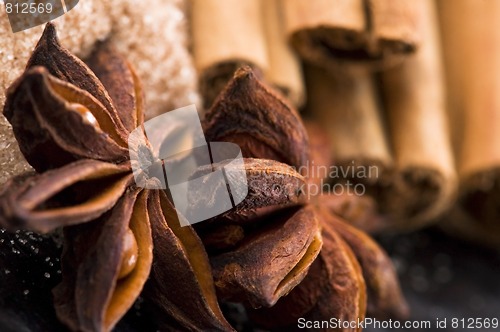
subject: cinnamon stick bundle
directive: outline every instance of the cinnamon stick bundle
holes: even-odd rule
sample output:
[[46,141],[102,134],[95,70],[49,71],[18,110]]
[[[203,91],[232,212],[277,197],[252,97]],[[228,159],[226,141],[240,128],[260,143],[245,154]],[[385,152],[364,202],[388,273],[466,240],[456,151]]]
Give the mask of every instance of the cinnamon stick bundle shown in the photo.
[[[365,70],[337,71],[330,74],[317,70],[307,77],[309,108],[320,121],[327,126],[334,146],[334,155],[338,166],[348,174],[347,180],[354,184],[362,184],[367,191],[361,197],[356,197],[356,191],[350,198],[333,191],[339,204],[333,204],[331,208],[340,209],[340,214],[359,210],[355,206],[371,210],[374,218],[352,218],[357,226],[372,232],[387,230],[407,230],[419,227],[434,220],[449,207],[456,191],[456,178],[446,116],[444,84],[435,10],[432,0],[419,0],[420,11],[426,15],[419,32],[422,37],[421,48],[402,63],[381,73],[381,87],[384,98],[386,110],[382,113],[370,73]],[[378,171],[374,177],[365,177],[374,165]],[[357,172],[346,171],[352,165]]]
[[393,205],[389,209],[409,219],[403,228],[415,227],[432,220],[448,208],[454,196],[456,185],[456,180],[452,150],[446,113],[445,89],[435,4],[433,0],[418,0],[425,14],[421,30],[422,41],[417,53],[409,57],[400,65],[389,69],[381,74],[391,140],[394,151],[395,174],[392,180],[393,199],[386,203]]
[[454,232],[496,247],[500,246],[500,211],[498,207],[500,200],[500,44],[500,31],[497,26],[500,19],[500,1],[439,0],[439,9],[447,76],[449,87],[449,111],[450,119],[456,119],[454,131],[457,155],[457,166],[460,182],[458,203],[444,225]]
[[413,53],[418,47],[420,39],[419,32],[422,16],[420,0],[401,0],[397,1],[387,0],[287,0],[282,2],[284,6],[286,27],[286,32],[293,46],[303,58],[318,65],[330,68],[345,62],[352,63],[389,63],[403,55]]

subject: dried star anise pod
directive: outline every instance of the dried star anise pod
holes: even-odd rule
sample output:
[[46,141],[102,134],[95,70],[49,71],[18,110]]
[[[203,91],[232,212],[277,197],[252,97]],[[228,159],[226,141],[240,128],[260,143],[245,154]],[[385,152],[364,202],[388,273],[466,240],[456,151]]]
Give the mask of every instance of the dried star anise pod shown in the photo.
[[[210,253],[217,293],[222,300],[243,302],[253,307],[270,307],[302,281],[321,248],[320,225],[314,211],[301,205],[305,200],[304,186],[307,180],[296,170],[306,163],[307,153],[307,134],[298,114],[257,79],[250,67],[243,67],[236,72],[233,79],[218,98],[206,116],[204,128],[208,139],[214,141],[227,141],[240,145],[244,158],[244,165],[229,165],[230,169],[241,167],[245,169],[248,186],[248,195],[238,206],[223,215],[196,227],[209,251],[213,246],[216,250]],[[200,187],[198,197],[206,197],[210,201],[211,194]],[[200,172],[207,171],[201,166]]]
[[[367,306],[368,314],[378,317],[390,317],[403,318],[407,315],[407,306],[401,293],[395,271],[387,255],[369,236],[347,224],[335,215],[335,210],[329,201],[337,199],[333,194],[315,198],[313,203],[307,200],[307,184],[319,185],[321,179],[306,179],[292,169],[305,170],[307,160],[319,155],[325,163],[332,159],[308,147],[306,131],[299,116],[288,104],[256,78],[247,66],[236,72],[233,79],[221,94],[206,115],[205,130],[209,139],[237,143],[246,159],[247,175],[251,184],[253,179],[256,184],[249,192],[250,197],[255,196],[254,200],[247,198],[247,204],[242,204],[212,222],[198,227],[199,232],[205,245],[214,249],[210,255],[217,292],[223,298],[248,304],[250,318],[267,328],[291,329],[299,317],[327,320],[334,317],[346,320],[364,319]],[[293,259],[297,270],[305,261],[308,268],[294,283],[295,288],[288,288],[277,297],[269,296],[270,292],[265,286],[277,284],[274,278],[282,266],[273,266],[280,254]],[[323,246],[318,255],[314,244],[316,240],[308,241],[303,237],[298,246],[310,253],[300,254],[292,232],[274,237],[275,227],[286,233],[289,225],[298,233],[304,232],[313,219],[321,229]],[[281,182],[273,179],[282,163],[292,166],[281,177]],[[285,270],[288,274],[284,280],[290,282],[296,275],[293,271]],[[263,169],[252,176],[252,165],[258,165]],[[323,151],[318,137],[314,148]],[[243,269],[243,265],[251,265],[253,269]],[[260,158],[273,159],[277,161],[264,161]],[[280,291],[279,285],[270,290]],[[299,177],[303,185],[296,185]],[[314,261],[303,259],[314,256]],[[286,220],[281,224],[275,224],[280,220]],[[316,233],[314,239],[320,239]]]
[[[352,227],[323,207],[316,207],[322,222],[323,249],[304,280],[286,296],[280,299],[274,307],[270,308],[248,311],[252,320],[269,329],[280,331],[284,328],[288,331],[298,331],[297,322],[300,317],[310,321],[321,321],[335,318],[348,322],[363,320],[365,309],[368,316],[375,317],[379,319],[405,319],[408,315],[408,307],[401,293],[393,266],[390,260],[380,247],[363,232]],[[333,329],[324,328],[318,330],[329,331]],[[339,331],[350,330],[358,330],[338,328]]]
[[8,90],[4,114],[12,125],[22,153],[39,174],[11,180],[0,192],[0,225],[10,229],[26,228],[44,233],[59,227],[64,227],[64,249],[62,259],[62,281],[53,291],[55,307],[59,319],[73,331],[110,331],[132,305],[141,292],[148,278],[150,292],[162,294],[160,306],[165,309],[162,313],[167,326],[180,327],[185,330],[232,330],[219,309],[207,254],[199,238],[191,226],[181,227],[175,210],[163,191],[139,188],[134,184],[127,144],[129,132],[143,124],[143,104],[141,86],[131,66],[106,43],[100,45],[85,64],[59,45],[54,25],[48,24],[30,59],[25,72]]

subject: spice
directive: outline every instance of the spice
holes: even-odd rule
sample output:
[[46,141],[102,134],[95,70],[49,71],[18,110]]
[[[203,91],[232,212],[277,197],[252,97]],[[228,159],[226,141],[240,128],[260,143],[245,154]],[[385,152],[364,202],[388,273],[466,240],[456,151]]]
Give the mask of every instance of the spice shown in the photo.
[[300,65],[296,56],[292,51],[285,36],[283,15],[281,15],[281,7],[280,0],[241,0],[236,2],[220,0],[194,0],[192,4],[192,20],[193,51],[194,61],[199,74],[200,91],[204,98],[204,107],[210,108],[215,99],[222,90],[238,68],[244,65],[250,66],[264,77],[296,106],[301,106],[304,100],[304,89]]
[[290,104],[264,84],[258,80],[256,76],[249,67],[244,67],[235,72],[233,79],[215,101],[211,109],[206,114],[206,124],[204,128],[208,141],[225,141],[238,144],[241,148],[243,156],[277,160],[298,168],[306,164],[308,144],[307,134],[298,113],[292,108]]
[[312,262],[316,259],[322,244],[318,219],[310,206],[281,212],[275,216],[273,222],[268,218],[265,226],[249,235],[233,250],[213,257],[211,259],[217,291],[221,299],[236,302],[244,302],[255,308],[263,306],[269,307],[275,304],[279,298],[289,293],[305,277]]
[[451,214],[443,225],[453,233],[496,248],[500,247],[500,235],[498,202],[500,197],[500,135],[499,137],[500,97],[497,91],[500,86],[498,73],[500,69],[500,34],[495,27],[500,17],[500,2],[449,1],[442,0],[438,2],[447,79],[449,119],[452,131],[459,180],[458,201]]
[[399,287],[396,272],[389,257],[377,243],[367,235],[361,231],[349,225],[326,209],[322,209],[323,215],[329,225],[333,226],[335,230],[350,247],[360,264],[367,287],[367,310],[369,315],[374,316],[380,319],[388,319],[390,318],[403,319],[409,315],[409,311]]
[[[199,320],[199,328],[231,330],[215,300],[215,291],[211,277],[201,278],[209,268],[208,258],[198,237],[189,226],[177,233],[171,230],[180,227],[170,202],[161,194],[151,190],[143,190],[134,185],[127,147],[128,133],[143,122],[142,94],[139,82],[130,66],[106,44],[101,45],[91,57],[89,63],[94,71],[58,44],[54,25],[48,24],[40,41],[32,54],[25,73],[10,87],[4,113],[11,123],[22,152],[39,174],[13,180],[3,189],[0,201],[0,222],[7,228],[25,227],[41,232],[47,232],[59,227],[64,227],[64,250],[62,258],[62,282],[54,290],[54,302],[59,319],[73,330],[110,331],[139,296],[149,275],[153,289],[159,286],[154,277],[164,277],[155,273],[150,274],[153,256],[160,256],[175,273],[169,273],[171,284],[186,294],[194,291],[198,305],[190,308],[189,315],[194,311],[207,320]],[[169,311],[163,313],[174,321],[184,318],[174,308],[186,305],[182,297],[172,297]],[[137,258],[130,258],[135,255],[134,242],[137,246]],[[195,258],[191,254],[194,250],[200,253]]]
[[[249,67],[240,68],[208,113],[204,125],[208,139],[233,142],[241,145],[245,163],[237,164],[216,163],[200,166],[193,176],[224,167],[229,177],[244,172],[248,181],[248,195],[235,208],[193,227],[178,214],[164,190],[138,188],[134,183],[126,142],[128,134],[144,122],[140,85],[130,66],[105,43],[89,59],[88,66],[73,56],[57,43],[54,25],[48,24],[24,74],[9,91],[5,113],[11,121],[23,152],[39,173],[12,179],[0,194],[0,224],[11,229],[22,227],[45,233],[63,226],[62,282],[53,290],[55,307],[59,319],[72,330],[107,331],[112,329],[141,293],[153,310],[156,326],[162,330],[233,330],[221,312],[218,301],[240,301],[250,308],[279,306],[280,300],[295,292],[305,292],[307,301],[297,303],[297,309],[307,317],[322,318],[363,319],[366,307],[366,290],[361,268],[366,267],[369,291],[373,293],[375,309],[397,312],[391,307],[405,300],[390,302],[383,297],[389,286],[398,295],[398,286],[393,271],[372,258],[377,249],[364,237],[346,228],[345,233],[339,232],[320,207],[306,201],[308,178],[298,172],[305,165],[310,154],[306,130],[296,111],[256,77]],[[206,186],[189,189],[193,204],[210,204],[213,194]],[[145,142],[139,149],[154,161],[156,157]],[[391,274],[388,283],[378,282],[380,270]]]
[[264,36],[264,26],[263,26],[260,0],[223,1],[219,0],[193,0],[192,5],[192,17],[193,53],[194,63],[199,75],[200,91],[204,99],[204,106],[209,109],[212,103],[231,78],[235,70],[243,65],[250,65],[262,72],[268,65],[266,43]]
[[[215,101],[211,109],[207,112],[204,127],[206,136],[211,141],[226,141],[240,145],[244,157],[248,186],[248,195],[243,202],[213,222],[241,226],[244,236],[237,245],[210,256],[217,290],[222,299],[244,302],[253,307],[271,306],[282,296],[286,294],[302,280],[322,247],[318,221],[313,211],[299,206],[307,199],[304,190],[306,179],[296,171],[306,164],[308,147],[307,134],[297,112],[268,87],[258,80],[249,67],[243,67],[236,72],[233,79]],[[198,201],[203,202],[205,197],[212,196],[201,188]],[[205,229],[204,233],[212,231]],[[206,171],[201,167],[200,172]]]
[[[280,300],[274,307],[267,309],[260,309],[250,313],[251,317],[260,322],[268,328],[275,328],[290,329],[296,326],[298,318],[302,317],[308,320],[328,320],[333,317],[345,321],[364,320],[366,308],[366,288],[359,264],[348,245],[344,242],[331,225],[322,219],[322,227],[323,247],[317,260],[304,281],[292,290],[290,294]],[[293,311],[286,310],[294,307]]]
[[268,65],[264,72],[266,80],[274,87],[282,93],[294,106],[298,108],[303,105],[305,98],[305,91],[301,66],[298,57],[293,51],[287,40],[285,33],[283,10],[281,0],[260,0],[262,4],[262,11],[268,59]]
[[[267,179],[282,173],[284,181],[260,179],[253,190],[249,190],[249,198],[217,221],[240,226],[245,234],[237,243],[223,249],[218,248],[211,257],[218,294],[232,301],[240,301],[246,304],[251,318],[266,328],[290,328],[300,316],[319,320],[333,317],[349,320],[364,319],[366,308],[366,291],[373,296],[369,301],[370,313],[381,317],[385,315],[401,318],[407,315],[407,306],[399,288],[396,274],[386,254],[365,234],[340,223],[345,222],[334,216],[336,210],[329,209],[324,197],[335,201],[338,196],[324,194],[309,201],[303,196],[310,197],[305,189],[301,195],[292,195],[301,175],[292,176],[291,170],[276,172],[278,163],[253,159],[247,161],[245,165],[255,165],[254,170],[260,166]],[[224,140],[241,144],[243,156],[250,158],[274,158],[300,169],[307,166],[307,159],[300,156],[311,156],[305,127],[292,109],[263,83],[258,81],[248,67],[237,71],[233,79],[207,113],[205,126],[207,134],[212,140]],[[290,268],[273,258],[281,255],[280,250],[281,244],[298,242],[297,234],[288,231],[291,224],[296,233],[314,234],[311,219],[320,225],[323,245],[316,259],[310,262],[307,274],[288,294],[280,299],[268,295],[272,291],[280,293],[282,284],[276,288],[276,272],[281,269],[290,274]],[[307,248],[306,255],[300,255],[295,245],[290,244],[284,247],[289,250],[283,263],[303,261],[309,251],[313,251],[316,240],[301,242],[302,252]],[[286,196],[273,195],[268,185],[277,183],[280,188],[287,184]],[[273,231],[278,224],[282,237],[276,237],[266,232]],[[302,207],[288,207],[287,196]],[[313,183],[313,179],[303,178],[302,183]],[[265,229],[247,227],[265,224]],[[242,266],[256,264],[252,269],[246,270]],[[298,142],[289,147],[285,140]],[[268,208],[255,211],[266,203]],[[251,175],[248,171],[249,184],[253,183]],[[271,244],[261,239],[265,238],[272,239]],[[258,247],[268,249],[259,253]],[[225,119],[227,123],[216,120]]]
[[453,158],[444,106],[444,90],[435,10],[433,1],[418,1],[419,12],[425,14],[415,29],[423,39],[417,52],[405,58],[403,62],[380,73],[382,98],[379,102],[372,72],[362,68],[356,70],[336,69],[326,72],[312,65],[306,71],[309,89],[308,108],[318,120],[328,126],[330,139],[340,168],[345,171],[353,169],[357,172],[345,172],[342,177],[338,176],[332,180],[340,185],[342,192],[349,190],[349,185],[362,185],[364,197],[350,197],[343,194],[346,204],[342,209],[351,210],[355,206],[370,206],[371,216],[341,215],[355,225],[367,231],[376,232],[387,230],[405,230],[414,229],[434,221],[449,208],[456,191],[456,177],[453,165]]
[[381,73],[382,87],[386,108],[391,143],[394,151],[394,164],[395,172],[390,197],[389,209],[400,215],[400,219],[406,219],[403,226],[394,225],[394,228],[408,229],[421,227],[433,221],[449,208],[456,192],[456,178],[445,105],[445,91],[441,49],[438,33],[436,6],[433,0],[420,0],[420,4],[424,15],[419,31],[423,39],[417,53],[407,58],[401,64]]
[[412,54],[418,48],[420,40],[419,27],[421,23],[422,13],[419,1],[361,0],[292,0],[282,2],[284,9],[286,26],[285,30],[292,45],[303,59],[322,67],[330,69],[339,68],[341,63],[358,64],[391,64],[404,55]]
[[315,207],[315,212],[321,223],[322,227],[323,248],[318,258],[311,266],[307,275],[302,282],[287,295],[283,297],[272,308],[263,308],[249,311],[249,317],[264,327],[272,329],[281,328],[291,329],[296,328],[297,320],[302,317],[308,320],[327,320],[333,317],[347,321],[353,321],[362,320],[367,309],[367,315],[379,319],[405,319],[408,315],[408,307],[403,297],[397,281],[397,277],[389,257],[376,243],[365,234],[349,225],[320,204]]
[[[384,214],[383,204],[386,200],[391,175],[389,169],[393,163],[382,111],[372,75],[366,70],[339,70],[329,73],[316,66],[307,66],[306,71],[306,77],[308,89],[308,100],[307,109],[318,122],[325,127],[336,159],[335,167],[341,170],[340,174],[333,174],[331,181],[340,186],[346,186],[350,183],[355,185],[361,183],[366,191],[362,196],[355,195],[351,192],[337,190],[337,198],[334,202],[339,204],[344,201],[352,206],[359,205],[366,207],[367,200],[373,199],[374,208],[370,210],[371,214],[368,218],[357,218],[352,215],[340,214],[356,226],[368,231],[377,230],[386,227],[387,220],[380,224],[381,218],[373,219],[374,215]],[[363,176],[356,176],[358,170],[364,170]],[[353,177],[349,170],[356,170]],[[344,210],[337,210],[338,214]]]

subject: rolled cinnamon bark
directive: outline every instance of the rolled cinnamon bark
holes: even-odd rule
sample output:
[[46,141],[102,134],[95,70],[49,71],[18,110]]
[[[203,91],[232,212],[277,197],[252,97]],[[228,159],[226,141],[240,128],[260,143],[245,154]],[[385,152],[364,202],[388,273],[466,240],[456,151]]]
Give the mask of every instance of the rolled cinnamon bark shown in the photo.
[[462,123],[462,128],[458,128],[453,132],[462,139],[456,139],[458,154],[458,171],[460,182],[458,203],[444,226],[475,241],[500,247],[500,211],[498,207],[500,200],[500,68],[500,31],[497,26],[500,19],[500,1],[439,0],[442,35],[444,41],[447,76],[449,84],[450,106],[449,114],[451,118],[459,118],[458,126]]
[[236,69],[245,64],[266,71],[268,64],[268,59],[262,15],[261,1],[252,0],[240,0],[236,1],[220,0],[193,0],[191,11],[193,53],[195,64],[199,74],[200,90],[204,98],[204,107],[209,107],[218,94],[233,75]]
[[284,30],[283,9],[280,0],[262,0],[262,5],[264,26],[268,56],[268,65],[265,71],[265,76],[267,80],[281,91],[296,107],[302,106],[304,99],[304,88],[302,70],[298,59],[288,44],[286,38]]
[[377,97],[371,74],[367,71],[358,71],[340,70],[332,74],[314,66],[306,66],[306,78],[308,93],[307,109],[318,119],[318,123],[323,124],[328,131],[332,143],[335,159],[340,163],[350,163],[354,160],[360,161],[361,164],[368,165],[376,164],[382,167],[386,167],[392,163],[392,159],[390,155],[384,130]]
[[287,0],[283,2],[286,20],[285,30],[293,46],[303,58],[316,64],[328,68],[338,66],[339,62],[379,64],[389,63],[402,55],[413,53],[417,48],[419,40],[418,29],[422,17],[418,1],[412,0],[393,1],[389,0]]
[[383,72],[381,75],[392,145],[394,149],[395,174],[392,180],[394,198],[386,203],[393,205],[389,209],[397,214],[407,218],[406,224],[400,226],[406,229],[419,226],[433,220],[448,208],[454,196],[456,187],[456,179],[446,113],[444,81],[435,4],[433,0],[418,0],[425,14],[421,29],[422,41],[417,53],[409,57],[400,65]]
[[365,4],[369,29],[369,34],[370,38],[368,46],[372,54],[378,54],[383,57],[389,57],[414,53],[418,48],[420,44],[425,37],[422,34],[422,25],[427,24],[424,20],[427,13],[422,4],[423,0],[402,0],[398,1],[388,0],[365,0]]
[[[334,195],[342,202],[342,206],[351,205],[347,208],[339,208],[336,212],[342,215],[342,210],[358,209],[352,206],[364,206],[365,199],[360,199],[358,194],[376,197],[377,205],[372,211],[379,211],[382,207],[384,199],[383,195],[387,190],[390,178],[389,170],[393,163],[392,157],[390,153],[383,121],[373,81],[370,73],[364,70],[356,71],[337,71],[332,74],[316,67],[307,66],[305,73],[308,97],[307,102],[307,109],[327,130],[332,146],[335,163],[329,170],[329,175],[333,183],[331,189]],[[372,222],[378,218],[362,218],[358,220],[349,220],[359,227],[369,231],[373,231],[385,227],[385,223]],[[367,224],[364,220],[371,220]],[[367,191],[361,193],[363,189]]]
[[[372,232],[387,230],[407,230],[419,227],[434,220],[448,208],[454,197],[456,189],[456,177],[446,115],[444,85],[435,9],[432,0],[419,0],[425,19],[421,27],[422,44],[417,53],[409,57],[400,65],[382,72],[381,79],[386,108],[385,119],[381,114],[369,73],[359,70],[348,72],[336,72],[330,78],[325,72],[316,72],[307,82],[311,111],[328,127],[334,148],[337,166],[348,173],[348,180],[355,184],[362,184],[366,190],[363,198],[356,197],[357,192],[350,196],[333,191],[342,205],[359,206],[370,197],[377,206],[368,205],[377,217],[360,219],[357,226]],[[374,165],[379,170],[374,178],[364,177]],[[388,127],[389,144],[385,141],[384,124]],[[356,173],[347,171],[350,164],[355,167]]]

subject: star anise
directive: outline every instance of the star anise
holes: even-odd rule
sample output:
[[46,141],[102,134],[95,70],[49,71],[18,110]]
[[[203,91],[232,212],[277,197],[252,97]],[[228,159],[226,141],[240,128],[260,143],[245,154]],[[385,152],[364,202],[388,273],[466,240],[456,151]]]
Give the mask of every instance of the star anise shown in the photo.
[[[277,203],[271,199],[263,200],[256,206],[241,205],[216,220],[218,225],[223,224],[214,237],[205,235],[202,239],[206,245],[216,245],[219,254],[210,255],[218,294],[223,298],[247,303],[249,308],[265,308],[249,311],[251,318],[268,328],[284,328],[291,329],[300,317],[327,320],[334,317],[349,321],[363,319],[368,305],[368,314],[381,318],[393,317],[404,318],[407,314],[407,306],[401,293],[395,271],[390,260],[383,250],[366,234],[350,226],[335,215],[337,195],[323,193],[311,200],[305,200],[308,196],[306,183],[319,186],[318,179],[305,179],[298,172],[311,165],[311,157],[327,163],[332,159],[308,148],[306,129],[298,115],[284,100],[256,78],[249,67],[238,69],[234,77],[206,114],[205,133],[210,140],[234,142],[241,146],[244,157],[274,159],[280,163],[267,161],[267,165],[263,164],[263,159],[248,159],[247,165],[261,165],[260,176],[252,178],[251,172],[246,171],[250,178],[260,182],[254,195],[262,197],[277,188],[293,197],[284,184],[291,184],[290,177],[301,180],[299,199],[295,200],[293,207]],[[321,229],[323,246],[313,264],[306,262],[309,268],[306,277],[284,297],[261,300],[261,290],[254,285],[266,284],[266,280],[278,269],[273,266],[276,257],[265,253],[272,252],[275,246],[292,249],[288,254],[293,255],[293,245],[283,241],[291,236],[274,237],[267,235],[265,230],[260,230],[258,235],[274,243],[274,247],[269,247],[264,244],[256,244],[253,235],[243,236],[248,228],[251,233],[255,224],[267,224],[271,229],[277,220],[288,220],[282,227],[283,234],[287,232],[287,222],[294,231],[289,233],[302,233],[307,220],[316,220]],[[281,175],[282,183],[274,179],[266,183],[266,174],[274,172],[281,163],[293,166]],[[314,258],[317,254],[312,245],[299,242],[299,246],[307,247]],[[250,265],[255,264],[258,268],[242,269],[243,263]],[[324,152],[321,146],[314,144],[314,148]],[[206,224],[198,227],[211,227]]]
[[25,72],[8,90],[4,114],[11,123],[22,153],[38,173],[11,180],[2,190],[0,202],[0,223],[10,229],[26,228],[44,233],[64,226],[64,248],[62,260],[62,281],[53,291],[57,315],[62,322],[75,331],[110,331],[139,296],[149,276],[152,290],[162,293],[168,304],[163,314],[168,324],[194,330],[233,330],[219,310],[207,255],[199,238],[191,226],[181,227],[175,210],[163,190],[144,190],[135,185],[127,145],[128,134],[143,123],[143,98],[140,84],[131,66],[106,43],[101,44],[85,64],[59,45],[54,25],[48,24],[29,61]]

